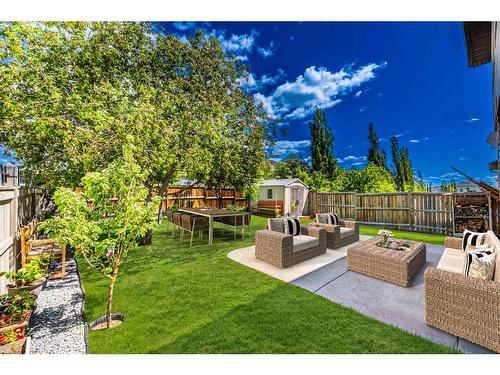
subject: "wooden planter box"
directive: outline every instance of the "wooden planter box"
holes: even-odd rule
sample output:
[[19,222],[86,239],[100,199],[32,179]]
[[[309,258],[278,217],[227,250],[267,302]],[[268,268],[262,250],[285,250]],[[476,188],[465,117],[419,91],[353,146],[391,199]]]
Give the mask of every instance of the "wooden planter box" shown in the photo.
[[23,338],[7,344],[0,345],[0,354],[21,354],[25,353],[26,343],[27,338],[23,336]]
[[[7,332],[7,331],[20,329],[20,335],[25,336],[26,334],[26,330],[29,324],[32,313],[32,311],[30,311],[25,314],[24,321],[10,325],[6,326],[0,328],[0,336],[3,332]],[[5,320],[3,321],[9,320],[10,316],[2,316],[4,317],[0,317],[0,319]]]

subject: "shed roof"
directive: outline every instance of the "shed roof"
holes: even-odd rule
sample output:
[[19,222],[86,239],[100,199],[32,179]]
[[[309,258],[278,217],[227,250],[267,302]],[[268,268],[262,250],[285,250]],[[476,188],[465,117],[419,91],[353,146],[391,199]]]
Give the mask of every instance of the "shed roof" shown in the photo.
[[287,186],[293,183],[299,182],[300,183],[307,187],[307,186],[304,182],[297,178],[292,178],[290,179],[272,179],[261,181],[263,182],[258,185],[261,186]]
[[464,22],[463,25],[468,57],[468,65],[471,67],[476,67],[491,61],[491,29],[492,27],[491,22]]

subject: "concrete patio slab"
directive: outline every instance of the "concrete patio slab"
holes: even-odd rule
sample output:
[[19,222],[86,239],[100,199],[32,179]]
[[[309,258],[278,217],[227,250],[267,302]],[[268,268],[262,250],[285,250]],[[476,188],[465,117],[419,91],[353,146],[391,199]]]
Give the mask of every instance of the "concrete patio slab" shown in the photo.
[[[300,263],[291,267],[284,269],[279,268],[262,261],[255,257],[255,246],[238,249],[229,252],[227,256],[231,259],[237,262],[281,280],[285,282],[290,282],[294,280],[321,268],[335,261],[346,257],[348,247],[353,245],[349,245],[335,250],[328,249],[326,253]],[[369,238],[369,236],[360,236],[360,241],[363,241]],[[328,271],[325,275],[325,280],[330,277],[331,279],[331,275]]]
[[295,280],[292,283],[335,302],[354,309],[368,316],[445,345],[456,348],[467,353],[491,353],[491,351],[425,324],[424,311],[423,273],[428,266],[436,266],[443,251],[443,246],[427,244],[427,261],[410,287],[406,288],[402,287],[347,270],[345,258],[340,259]]

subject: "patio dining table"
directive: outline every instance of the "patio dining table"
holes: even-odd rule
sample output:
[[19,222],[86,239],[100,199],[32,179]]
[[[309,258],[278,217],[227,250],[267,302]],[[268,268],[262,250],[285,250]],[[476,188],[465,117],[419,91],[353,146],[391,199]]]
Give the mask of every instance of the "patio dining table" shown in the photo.
[[[241,216],[242,218],[242,238],[244,238],[244,232],[246,212],[244,211],[234,211],[226,209],[206,208],[180,208],[179,211],[195,215],[203,216],[209,218],[209,235],[208,244],[212,246],[213,240],[213,228],[214,218],[233,217],[235,218],[235,224],[237,218]],[[236,234],[236,224],[234,229]]]

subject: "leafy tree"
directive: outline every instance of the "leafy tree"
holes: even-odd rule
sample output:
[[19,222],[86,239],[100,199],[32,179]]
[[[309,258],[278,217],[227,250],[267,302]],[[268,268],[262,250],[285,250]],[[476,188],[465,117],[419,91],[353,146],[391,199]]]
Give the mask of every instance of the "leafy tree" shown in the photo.
[[442,180],[441,183],[440,187],[440,191],[445,192],[456,192],[457,190],[456,185],[456,181],[453,179],[449,180]]
[[147,176],[140,166],[136,164],[132,156],[132,152],[128,148],[123,159],[119,159],[111,163],[101,172],[88,173],[82,179],[80,192],[64,187],[60,188],[55,192],[54,196],[58,209],[58,215],[40,224],[47,232],[52,234],[62,244],[69,244],[82,256],[91,268],[100,272],[109,279],[107,298],[106,325],[110,329],[114,288],[120,268],[127,256],[129,251],[136,247],[139,239],[155,226],[154,214],[160,197],[153,198],[149,203],[143,204],[148,192],[144,185]]
[[336,164],[336,160],[333,154],[333,147],[334,137],[331,128],[328,123],[325,112],[320,108],[316,108],[313,120],[308,123],[311,134],[311,146],[312,168],[313,171],[320,172],[329,178],[333,178],[335,174]]
[[391,136],[391,144],[392,160],[394,167],[393,174],[395,183],[398,191],[413,191],[415,187],[414,174],[412,165],[410,160],[408,148],[401,148],[399,145],[398,138],[395,136]]
[[[240,89],[239,79],[248,70],[233,57],[225,54],[215,37],[198,33],[187,41],[181,41],[173,35],[154,33],[150,23],[126,22],[76,22],[25,23],[9,22],[0,24],[0,98],[0,143],[15,151],[26,171],[36,183],[52,189],[60,186],[75,187],[86,173],[102,169],[122,155],[122,146],[130,135],[134,140],[136,161],[148,175],[144,183],[148,191],[148,202],[155,195],[165,196],[170,185],[182,175],[189,178],[210,179],[214,168],[218,168],[219,152],[221,144],[227,150],[241,150],[242,145],[250,145],[250,153],[265,145],[263,126],[268,123],[261,106],[256,109],[253,98]],[[246,160],[239,156],[233,164]],[[251,155],[260,159],[261,151]]]
[[309,174],[304,174],[299,178],[306,183],[312,191],[316,191],[325,192],[335,190],[332,184],[332,180],[325,176],[322,172],[315,171]]
[[417,170],[417,180],[415,186],[415,191],[420,192],[430,191],[426,185],[421,172],[420,170]]
[[383,168],[388,170],[387,163],[387,159],[385,151],[380,147],[379,139],[374,129],[374,124],[370,122],[369,125],[368,139],[369,139],[370,146],[368,150],[367,161],[372,164]]
[[395,185],[391,173],[382,167],[370,163],[367,167],[357,170],[352,169],[348,170],[339,170],[337,176],[332,185],[334,191],[352,191],[360,193],[375,192],[392,192],[396,191]]
[[311,171],[309,166],[300,156],[296,155],[289,155],[287,158],[277,163],[274,168],[274,174],[276,178],[299,178],[305,174],[309,174]]

